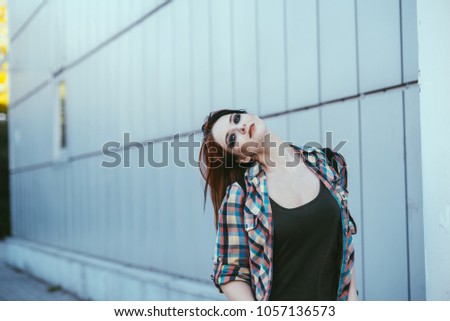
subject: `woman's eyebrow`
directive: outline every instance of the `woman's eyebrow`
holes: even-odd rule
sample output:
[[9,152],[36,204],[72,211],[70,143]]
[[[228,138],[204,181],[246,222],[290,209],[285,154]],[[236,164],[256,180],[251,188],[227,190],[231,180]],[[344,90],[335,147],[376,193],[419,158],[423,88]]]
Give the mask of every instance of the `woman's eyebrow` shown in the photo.
[[[225,141],[226,145],[228,145],[228,141],[227,141],[229,133],[228,134],[228,130],[225,137]],[[231,123],[231,119],[233,114],[230,114],[229,121],[229,123]]]

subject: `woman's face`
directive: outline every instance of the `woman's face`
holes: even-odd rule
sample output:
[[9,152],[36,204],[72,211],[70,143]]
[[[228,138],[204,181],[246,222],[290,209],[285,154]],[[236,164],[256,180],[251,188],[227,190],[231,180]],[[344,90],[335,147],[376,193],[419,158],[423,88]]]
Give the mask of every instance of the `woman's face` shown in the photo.
[[212,134],[215,141],[221,145],[224,149],[229,151],[238,156],[242,160],[249,157],[254,157],[260,154],[262,150],[264,138],[267,132],[266,124],[257,115],[233,113],[233,114],[224,115],[218,119],[212,128]]

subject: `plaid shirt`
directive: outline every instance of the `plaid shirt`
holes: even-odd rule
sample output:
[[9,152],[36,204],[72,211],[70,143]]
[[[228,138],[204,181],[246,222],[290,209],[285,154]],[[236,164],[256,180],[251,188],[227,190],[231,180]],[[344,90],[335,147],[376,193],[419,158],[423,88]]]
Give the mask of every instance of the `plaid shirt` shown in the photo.
[[[234,183],[227,187],[226,193],[218,213],[218,226],[213,264],[213,273],[210,277],[220,293],[224,293],[219,286],[234,280],[244,281],[250,285],[257,301],[267,301],[269,297],[272,283],[273,232],[274,228],[265,174],[259,162],[255,161],[253,165],[247,169],[244,176],[247,192],[242,189],[238,182]],[[291,145],[302,157],[303,161],[318,177],[330,191],[338,203],[341,211],[342,233],[342,253],[339,283],[336,300],[347,300],[350,286],[351,278],[350,272],[354,261],[354,249],[352,241],[352,234],[356,234],[356,227],[353,223],[347,204],[347,173],[345,160],[341,154],[334,152],[334,157],[338,165],[338,172],[336,172],[327,160],[324,149],[306,146],[300,147]]]

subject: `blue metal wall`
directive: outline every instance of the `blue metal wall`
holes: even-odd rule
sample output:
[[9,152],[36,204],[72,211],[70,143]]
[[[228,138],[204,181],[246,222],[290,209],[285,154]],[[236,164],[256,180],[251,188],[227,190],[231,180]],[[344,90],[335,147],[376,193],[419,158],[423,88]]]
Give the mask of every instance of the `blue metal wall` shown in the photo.
[[[347,142],[341,150],[349,166],[349,207],[359,226],[359,234],[355,237],[357,282],[362,298],[369,300],[395,300],[424,299],[423,244],[420,157],[418,86],[416,5],[414,0],[319,0],[252,0],[242,1],[172,0],[143,0],[123,1],[113,0],[45,1],[9,1],[11,98],[9,117],[12,223],[14,236],[107,260],[210,283],[214,238],[212,206],[208,201],[205,213],[202,207],[202,181],[197,168],[171,165],[164,168],[138,167],[137,148],[131,148],[131,168],[105,168],[100,165],[106,158],[102,153],[103,143],[111,141],[123,142],[123,133],[130,133],[131,141],[155,141],[155,159],[160,159],[163,142],[171,141],[173,134],[197,131],[196,141],[200,141],[199,129],[207,113],[218,108],[244,108],[263,117],[271,128],[283,138],[300,145],[313,141],[326,145],[326,132],[332,132],[333,146],[341,140]],[[67,150],[59,150],[58,84],[65,80],[67,91]],[[189,158],[185,149],[181,159]]]

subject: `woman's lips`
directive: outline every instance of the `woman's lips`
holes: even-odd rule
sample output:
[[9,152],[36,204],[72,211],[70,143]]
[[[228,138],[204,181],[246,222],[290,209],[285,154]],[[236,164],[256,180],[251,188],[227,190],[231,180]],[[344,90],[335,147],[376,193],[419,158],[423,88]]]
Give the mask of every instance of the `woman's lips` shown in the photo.
[[249,134],[250,138],[252,138],[252,134],[254,127],[254,122],[251,126],[250,124],[249,130]]

